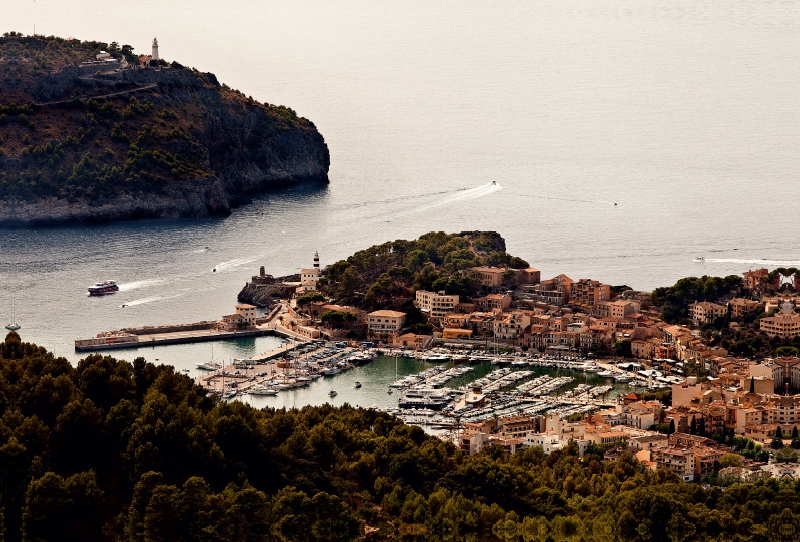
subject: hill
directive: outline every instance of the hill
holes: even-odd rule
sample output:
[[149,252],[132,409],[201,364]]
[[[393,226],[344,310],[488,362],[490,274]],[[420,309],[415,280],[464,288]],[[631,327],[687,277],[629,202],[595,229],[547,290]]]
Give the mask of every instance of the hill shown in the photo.
[[311,121],[300,117],[289,107],[262,104],[218,82],[215,76],[171,62],[149,62],[143,67],[130,46],[7,33],[0,38],[0,176],[0,225],[116,220],[144,217],[200,217],[226,213],[253,194],[301,182],[328,182],[329,154],[326,144]]
[[[457,294],[468,298],[479,293],[479,278],[472,272],[462,272],[471,267],[486,265],[519,269],[528,267],[528,262],[505,253],[505,240],[495,231],[465,231],[451,235],[441,231],[428,233],[415,240],[397,240],[370,247],[327,267],[318,284],[319,292],[341,304],[354,306],[368,310],[389,308],[409,313],[413,321],[417,312],[412,303],[413,293],[417,290],[444,291],[449,294]],[[239,301],[264,306],[271,306],[276,298],[285,294],[280,288],[267,288],[249,282],[238,296]],[[513,283],[513,277],[509,277],[509,284]]]

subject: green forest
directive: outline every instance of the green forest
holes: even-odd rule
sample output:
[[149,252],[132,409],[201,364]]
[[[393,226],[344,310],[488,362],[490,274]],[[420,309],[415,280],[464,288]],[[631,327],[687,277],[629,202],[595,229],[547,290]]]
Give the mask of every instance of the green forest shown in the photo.
[[796,540],[800,534],[800,483],[773,480],[708,489],[681,482],[672,472],[644,470],[631,456],[605,462],[598,448],[579,459],[575,445],[546,456],[535,447],[510,456],[492,445],[471,458],[449,444],[380,411],[326,406],[287,410],[255,409],[240,402],[221,403],[171,367],[153,365],[138,357],[133,363],[93,354],[75,366],[11,332],[0,345],[0,486],[3,541],[248,541],[303,542],[372,540],[421,541],[665,541]]

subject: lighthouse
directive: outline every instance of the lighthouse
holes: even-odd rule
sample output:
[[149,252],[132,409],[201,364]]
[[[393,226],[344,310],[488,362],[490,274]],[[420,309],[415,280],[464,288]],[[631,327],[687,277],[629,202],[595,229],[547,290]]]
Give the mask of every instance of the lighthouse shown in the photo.
[[313,268],[317,270],[319,270],[320,266],[319,261],[319,256],[317,251],[316,250],[314,255],[313,262]]
[[152,51],[151,58],[152,60],[156,61],[160,60],[158,48],[158,43],[156,38],[155,37],[152,43]]

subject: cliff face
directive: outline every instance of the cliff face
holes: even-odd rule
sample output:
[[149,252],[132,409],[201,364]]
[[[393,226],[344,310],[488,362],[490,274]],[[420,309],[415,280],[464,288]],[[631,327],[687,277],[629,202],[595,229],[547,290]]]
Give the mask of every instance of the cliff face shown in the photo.
[[[130,66],[97,73],[93,67],[72,65],[81,54],[74,46],[57,56],[65,44],[38,38],[9,39],[0,37],[0,72],[5,68],[9,76],[0,81],[0,225],[20,225],[103,221],[153,217],[202,217],[227,213],[254,194],[299,183],[327,183],[330,158],[326,143],[311,121],[299,117],[289,108],[259,103],[219,83],[214,76],[174,65],[155,69]],[[51,69],[39,69],[52,57],[62,62]],[[30,58],[39,59],[32,69]]]

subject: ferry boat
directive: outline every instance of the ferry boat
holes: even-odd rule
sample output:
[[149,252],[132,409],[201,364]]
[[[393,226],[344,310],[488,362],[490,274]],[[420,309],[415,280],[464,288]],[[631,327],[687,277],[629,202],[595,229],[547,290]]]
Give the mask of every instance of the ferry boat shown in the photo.
[[115,292],[119,290],[118,285],[114,281],[108,280],[109,281],[99,282],[87,288],[90,295],[103,295]]

